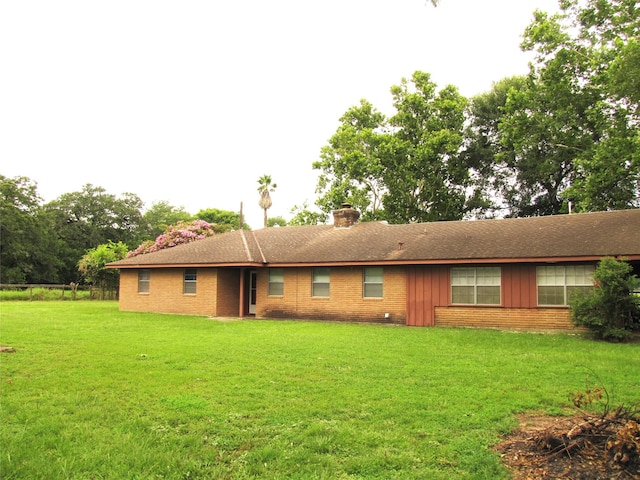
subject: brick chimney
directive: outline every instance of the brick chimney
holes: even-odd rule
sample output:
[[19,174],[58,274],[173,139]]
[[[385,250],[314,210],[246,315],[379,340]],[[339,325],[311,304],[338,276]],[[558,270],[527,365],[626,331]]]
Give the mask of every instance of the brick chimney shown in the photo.
[[334,224],[334,228],[348,228],[356,224],[360,216],[359,212],[351,207],[351,205],[347,203],[343,203],[341,209],[335,210],[333,212]]

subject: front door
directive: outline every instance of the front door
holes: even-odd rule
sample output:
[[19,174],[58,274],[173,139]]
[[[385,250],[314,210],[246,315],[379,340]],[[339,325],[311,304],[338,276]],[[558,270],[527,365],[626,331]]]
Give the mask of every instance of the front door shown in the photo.
[[256,314],[256,310],[257,288],[256,284],[257,282],[257,275],[255,270],[249,271],[249,314],[254,315]]

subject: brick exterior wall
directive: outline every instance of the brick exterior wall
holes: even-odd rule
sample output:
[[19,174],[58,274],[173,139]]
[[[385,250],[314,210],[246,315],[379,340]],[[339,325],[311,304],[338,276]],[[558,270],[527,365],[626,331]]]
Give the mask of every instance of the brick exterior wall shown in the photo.
[[[407,322],[408,288],[406,267],[384,267],[383,298],[363,298],[363,267],[332,267],[330,271],[330,294],[328,298],[312,297],[312,268],[284,268],[284,291],[282,296],[268,296],[268,268],[257,268],[257,295],[256,318],[279,318],[374,322],[403,324]],[[240,313],[240,268],[197,268],[197,287],[195,295],[183,294],[183,268],[151,269],[149,293],[138,293],[138,270],[122,269],[120,279],[120,310],[131,311],[237,317]],[[448,285],[445,267],[433,270],[439,280],[431,283],[425,294],[435,295],[434,285],[442,284],[440,299],[428,308],[433,313],[435,326],[544,330],[576,330],[570,320],[569,308],[550,308],[463,306],[448,306]]]
[[200,315],[216,315],[217,303],[216,295],[217,289],[217,269],[197,269],[197,283],[196,294],[183,294],[183,281],[184,269],[177,268],[175,269],[151,269],[149,288],[149,293],[138,293],[138,271],[134,269],[122,269],[120,277],[120,289],[119,308],[124,311],[135,311]]
[[537,330],[576,330],[570,319],[570,312],[568,308],[511,308],[489,307],[447,307],[441,306],[435,308],[435,326],[471,327]]
[[[284,268],[284,291],[282,296],[268,296],[268,269],[258,269],[257,280],[258,291],[256,316],[260,318],[287,318],[395,323],[404,324],[406,307],[406,279],[404,267],[385,267],[383,281],[383,298],[363,298],[363,267],[332,267],[330,271],[330,293],[328,298],[312,297],[312,268]],[[389,313],[389,318],[385,318],[385,313]]]

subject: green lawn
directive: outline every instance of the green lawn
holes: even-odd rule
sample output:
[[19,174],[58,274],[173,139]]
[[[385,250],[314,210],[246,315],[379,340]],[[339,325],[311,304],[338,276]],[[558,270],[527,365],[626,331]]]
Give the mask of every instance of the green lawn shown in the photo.
[[514,333],[492,331],[284,321],[219,321],[198,317],[119,312],[114,302],[58,302],[3,302],[0,306],[0,344],[13,346],[18,352],[0,354],[0,479],[126,479],[259,478],[276,479],[509,478],[492,446],[516,424],[515,413],[533,410],[557,414],[569,411],[571,394],[597,384],[606,387],[614,404],[640,405],[640,344],[601,344],[575,336]]

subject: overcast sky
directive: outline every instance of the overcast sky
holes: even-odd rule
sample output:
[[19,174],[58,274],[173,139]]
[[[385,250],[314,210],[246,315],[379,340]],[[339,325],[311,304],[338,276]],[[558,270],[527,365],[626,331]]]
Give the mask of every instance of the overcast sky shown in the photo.
[[192,213],[207,207],[238,211],[242,201],[246,219],[254,229],[262,227],[262,213],[258,205],[257,178],[268,173],[278,185],[269,215],[290,218],[292,206],[314,201],[317,172],[310,166],[337,127],[339,116],[364,97],[385,113],[392,113],[390,88],[417,70],[429,72],[440,87],[453,83],[465,97],[488,91],[495,80],[526,72],[529,57],[519,50],[522,34],[536,8],[550,12],[557,11],[557,0],[442,0],[436,9],[429,0],[327,0],[315,2],[286,0],[260,1],[174,0],[6,0],[0,6],[0,174],[10,177],[25,176],[37,182],[39,193],[47,202],[90,183],[118,196],[125,191],[137,194],[148,206],[163,199]]

